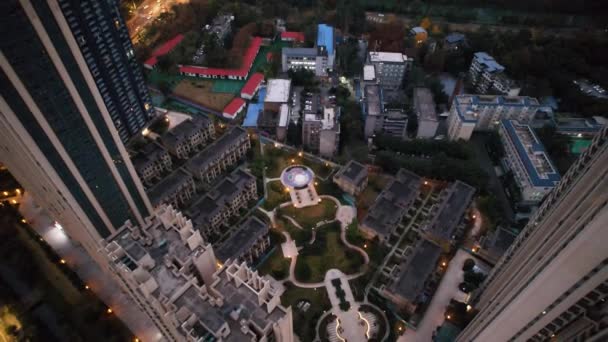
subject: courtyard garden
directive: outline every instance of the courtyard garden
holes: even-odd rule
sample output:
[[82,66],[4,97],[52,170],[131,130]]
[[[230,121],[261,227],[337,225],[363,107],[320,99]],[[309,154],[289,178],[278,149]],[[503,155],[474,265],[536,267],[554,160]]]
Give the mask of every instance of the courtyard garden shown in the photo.
[[364,261],[362,255],[355,250],[349,248],[343,244],[340,238],[340,226],[338,222],[333,222],[316,229],[316,236],[313,243],[304,247],[299,253],[295,270],[295,275],[297,280],[305,282],[322,282],[326,272],[330,269],[335,268],[340,270],[346,274],[352,274],[360,271]]
[[263,147],[267,163],[267,171],[266,176],[270,178],[276,178],[280,177],[282,170],[289,166],[299,164],[307,166],[313,170],[317,178],[325,179],[330,176],[334,169],[328,164],[311,158],[307,156],[300,151],[287,149],[281,146],[276,147],[272,144],[264,144]]
[[299,288],[288,282],[285,284],[286,290],[281,297],[281,303],[285,306],[291,306],[293,311],[294,331],[299,336],[301,341],[312,341],[315,337],[315,326],[318,320],[326,310],[331,309],[331,304],[328,297],[327,292],[323,287],[317,289],[303,288]]
[[312,206],[301,208],[296,208],[292,206],[288,206],[276,209],[277,217],[286,216],[290,217],[300,224],[304,229],[311,229],[316,226],[318,222],[329,221],[334,219],[336,215],[337,206],[333,200],[325,199],[319,203]]
[[290,259],[286,258],[283,254],[282,250],[279,244],[276,244],[274,249],[271,253],[257,268],[258,272],[262,275],[270,274],[273,277],[278,280],[286,279],[289,275]]

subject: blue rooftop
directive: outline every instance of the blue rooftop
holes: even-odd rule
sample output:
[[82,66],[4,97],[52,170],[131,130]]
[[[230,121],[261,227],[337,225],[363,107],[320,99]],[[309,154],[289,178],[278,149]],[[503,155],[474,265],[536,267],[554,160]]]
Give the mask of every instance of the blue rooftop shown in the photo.
[[334,53],[334,32],[333,27],[325,24],[318,24],[317,41],[317,46],[325,46],[325,47],[330,55]]
[[461,33],[451,33],[445,37],[445,40],[449,43],[454,43],[461,42],[465,40],[465,35]]
[[534,186],[541,187],[553,187],[559,182],[561,178],[557,169],[553,164],[546,152],[544,147],[530,126],[520,124],[512,120],[502,120],[501,123],[510,139],[516,148],[517,153],[525,168],[531,182]]
[[467,115],[466,111],[477,111],[472,108],[482,106],[521,106],[536,107],[540,108],[540,106],[537,99],[525,96],[510,97],[498,95],[458,95],[453,100],[455,103],[457,112],[462,121],[467,122],[477,122],[478,118],[471,115]]
[[494,58],[488,54],[484,52],[477,52],[473,55],[476,57],[474,57],[478,62],[479,63],[484,66],[486,71],[493,73],[494,72],[502,72],[506,69],[503,66],[496,62]]
[[246,115],[244,121],[242,125],[244,127],[257,127],[257,123],[260,111],[262,111],[265,97],[266,93],[266,87],[260,87],[258,94],[258,101],[249,103]]

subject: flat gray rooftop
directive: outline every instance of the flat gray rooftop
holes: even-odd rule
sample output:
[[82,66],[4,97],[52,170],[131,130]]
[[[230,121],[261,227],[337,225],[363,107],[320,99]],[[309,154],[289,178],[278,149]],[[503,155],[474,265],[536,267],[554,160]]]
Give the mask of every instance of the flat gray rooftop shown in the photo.
[[424,289],[424,285],[428,277],[434,270],[441,254],[441,248],[433,243],[422,239],[422,243],[418,245],[411,259],[399,267],[403,267],[398,280],[391,284],[390,288],[392,292],[396,293],[412,302],[416,302],[418,297]]
[[246,130],[241,127],[235,126],[214,142],[198,153],[187,162],[185,166],[187,170],[194,173],[198,173],[201,168],[214,162],[215,162],[218,156],[231,147],[242,138],[247,135]]
[[269,228],[267,224],[254,216],[250,216],[245,222],[241,224],[237,231],[230,236],[218,249],[217,247],[216,255],[223,263],[228,259],[234,260],[239,258],[242,254],[251,249],[258,239],[269,233]]
[[432,234],[443,238],[447,240],[451,239],[455,229],[461,221],[462,218],[472,199],[476,189],[467,184],[457,180],[449,189],[449,193],[440,206],[437,213],[432,221],[427,227],[427,231]]

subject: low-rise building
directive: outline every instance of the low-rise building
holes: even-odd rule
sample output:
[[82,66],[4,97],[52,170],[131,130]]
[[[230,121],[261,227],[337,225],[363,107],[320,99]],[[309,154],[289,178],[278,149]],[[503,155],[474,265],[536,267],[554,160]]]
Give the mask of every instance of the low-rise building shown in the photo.
[[457,51],[463,48],[467,44],[466,40],[466,36],[463,34],[458,32],[454,32],[447,35],[444,39],[443,48],[448,51]]
[[488,232],[488,234],[480,239],[480,248],[477,253],[493,265],[495,265],[516,239],[517,235],[514,231],[499,226],[492,232]]
[[155,185],[146,191],[151,202],[154,207],[164,204],[170,204],[176,208],[180,207],[190,201],[196,192],[195,184],[192,175],[180,168],[179,168],[168,175]]
[[373,238],[377,236],[381,242],[387,242],[390,236],[394,231],[407,213],[411,205],[418,195],[422,180],[418,175],[405,169],[400,169],[395,177],[383,190],[378,196],[361,223],[359,227],[362,232],[369,238]]
[[286,104],[289,102],[291,90],[291,79],[269,79],[267,83],[265,99],[264,100],[264,111],[272,111],[276,113],[280,113],[280,108],[282,104]]
[[252,100],[255,95],[264,81],[264,74],[258,72],[253,74],[245,84],[241,90],[241,96],[243,99]]
[[423,27],[417,26],[419,27],[414,27],[410,30],[410,34],[414,39],[416,44],[418,45],[424,43],[428,38],[428,32]]
[[223,264],[229,260],[248,263],[246,264],[252,265],[266,252],[270,245],[269,227],[266,223],[254,216],[250,216],[239,226],[237,230],[230,235],[227,240],[222,243],[217,249],[217,257]]
[[517,96],[520,91],[520,87],[504,73],[505,69],[501,64],[497,63],[493,57],[484,52],[477,52],[474,55],[469,71],[469,78],[477,93],[482,94],[486,94],[489,92],[493,92],[509,96]]
[[433,96],[429,88],[414,88],[413,104],[415,113],[418,119],[418,128],[416,136],[418,138],[431,138],[435,136],[439,123],[438,116],[436,112],[435,103],[433,99]]
[[561,178],[557,169],[553,164],[546,151],[542,143],[529,125],[521,124],[514,120],[502,120],[499,132],[505,153],[503,160],[503,166],[512,172],[516,184],[520,191],[520,199],[523,204],[537,204],[558,184]]
[[334,37],[334,32],[333,27],[323,24],[318,25],[316,46],[311,48],[282,48],[282,71],[285,72],[296,69],[303,68],[314,72],[316,76],[321,77],[327,76],[329,72],[333,69],[335,60]]
[[168,152],[161,146],[154,142],[150,142],[137,151],[131,159],[131,160],[136,171],[143,183],[150,184],[155,180],[160,178],[163,173],[171,171],[172,167],[172,161]]
[[185,164],[185,168],[199,181],[209,184],[229,168],[234,165],[242,158],[246,155],[247,151],[251,146],[250,138],[246,130],[236,125],[205,149],[194,156]]
[[457,180],[441,192],[439,202],[432,207],[428,216],[432,218],[421,227],[427,237],[432,240],[441,245],[448,244],[455,240],[462,232],[464,227],[463,220],[475,193],[475,188],[463,182]]
[[160,139],[163,146],[173,155],[181,159],[187,159],[191,153],[198,151],[210,141],[215,138],[215,128],[212,121],[207,116],[197,115],[180,123],[162,135]]
[[128,222],[105,240],[102,251],[107,257],[107,270],[136,304],[153,321],[166,341],[261,341],[294,342],[291,307],[281,307],[280,296],[284,291],[284,286],[269,276],[263,277],[245,265],[233,262],[223,265],[217,262],[212,246],[204,241],[200,234],[192,228],[192,223],[181,214],[170,207],[163,206],[157,209],[153,215],[145,220],[145,226],[137,227]]
[[236,118],[241,111],[245,108],[246,104],[246,102],[241,98],[234,98],[225,106],[222,112],[222,115],[224,118],[232,120]]
[[447,122],[448,128],[448,138],[451,140],[469,140],[473,131],[497,130],[501,120],[510,119],[514,119],[521,123],[530,123],[534,118],[536,114],[542,107],[536,98],[521,96],[507,97],[498,95],[461,95],[455,96],[451,107]]
[[336,173],[333,177],[333,182],[337,184],[342,190],[354,196],[359,194],[367,187],[368,179],[368,171],[366,166],[353,160],[351,160]]
[[411,255],[391,272],[391,277],[386,285],[381,286],[380,293],[401,308],[413,314],[420,302],[429,302],[431,297],[426,294],[427,285],[437,269],[439,260],[441,255],[441,247],[422,238]]
[[367,63],[374,66],[375,77],[379,85],[386,89],[398,89],[402,84],[407,72],[411,67],[414,59],[409,59],[405,54],[392,52],[381,52],[371,51],[368,55]]
[[204,196],[187,209],[186,215],[192,219],[195,228],[206,238],[210,236],[219,236],[223,232],[219,228],[227,223],[230,218],[238,215],[240,209],[246,207],[249,201],[257,200],[257,188],[255,176],[244,170],[239,168],[225,178],[213,188]]
[[313,151],[317,152],[322,156],[329,158],[333,157],[336,153],[339,147],[340,129],[339,118],[340,108],[332,106],[330,107],[324,106],[322,114],[304,114],[304,118],[302,128],[302,139],[303,145]]
[[591,118],[578,118],[574,117],[570,118],[557,118],[553,121],[556,128],[556,132],[573,137],[592,137],[599,133],[604,126],[608,125],[608,119],[599,116],[595,116]]
[[287,31],[283,31],[285,32],[281,32],[280,36],[282,41],[285,41],[299,43],[303,43],[305,40],[305,36],[303,32]]

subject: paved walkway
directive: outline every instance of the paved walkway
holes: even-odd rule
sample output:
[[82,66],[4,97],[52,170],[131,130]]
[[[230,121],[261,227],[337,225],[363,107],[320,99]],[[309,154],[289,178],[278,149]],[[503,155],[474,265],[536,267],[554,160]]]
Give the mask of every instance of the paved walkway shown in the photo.
[[[331,312],[337,316],[338,322],[336,329],[337,336],[350,342],[363,342],[367,341],[366,332],[369,328],[364,321],[360,319],[359,310],[359,303],[356,302],[353,295],[346,275],[338,269],[330,269],[325,275],[324,283],[332,306]],[[344,311],[339,307],[340,301],[336,293],[336,288],[332,283],[332,279],[340,279],[340,288],[345,292],[344,300],[350,303],[350,310]]]
[[433,332],[444,322],[444,317],[445,311],[451,299],[455,299],[459,301],[465,301],[467,295],[458,289],[458,284],[464,280],[464,273],[462,269],[465,260],[469,258],[474,258],[477,264],[482,264],[479,260],[460,248],[450,262],[446,271],[426,311],[424,316],[416,330],[408,329],[404,335],[400,337],[398,341],[405,342],[432,341]]

